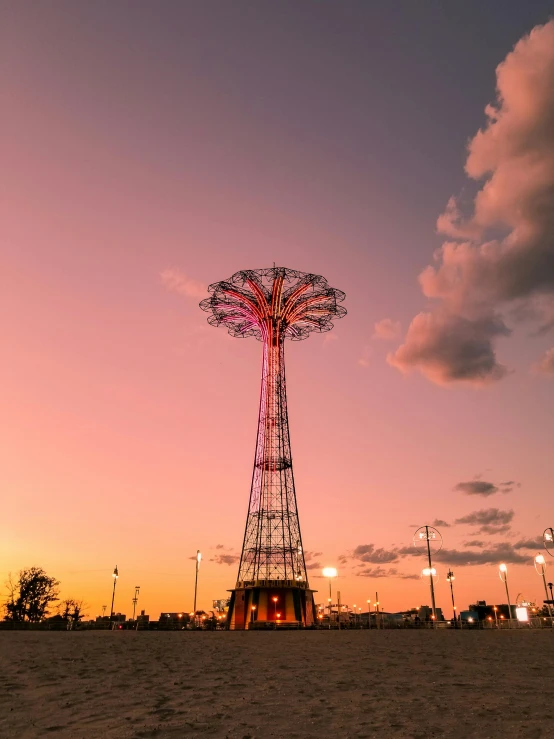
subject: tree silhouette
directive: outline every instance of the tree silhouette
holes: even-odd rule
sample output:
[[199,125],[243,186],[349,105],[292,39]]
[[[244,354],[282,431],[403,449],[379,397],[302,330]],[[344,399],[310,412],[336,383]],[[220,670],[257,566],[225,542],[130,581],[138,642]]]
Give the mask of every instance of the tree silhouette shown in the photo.
[[50,605],[58,599],[59,591],[58,592],[59,581],[49,576],[42,568],[36,567],[20,570],[18,579],[14,581],[10,575],[6,584],[8,591],[8,598],[4,606],[5,612],[5,620],[16,622],[39,622],[47,615]]
[[83,610],[88,607],[82,600],[78,601],[72,598],[68,598],[60,602],[58,606],[58,615],[66,622],[69,629],[72,629],[81,622],[82,619],[87,615]]

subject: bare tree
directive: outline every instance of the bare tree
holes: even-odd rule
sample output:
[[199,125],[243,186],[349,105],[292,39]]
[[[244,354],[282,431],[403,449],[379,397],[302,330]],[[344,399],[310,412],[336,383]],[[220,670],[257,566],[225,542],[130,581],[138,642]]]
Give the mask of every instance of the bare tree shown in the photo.
[[11,574],[6,584],[8,591],[8,598],[4,605],[5,615],[5,620],[17,622],[39,622],[48,614],[51,604],[58,600],[59,590],[58,592],[59,581],[49,576],[42,568],[36,567],[20,570],[18,579],[14,581]]

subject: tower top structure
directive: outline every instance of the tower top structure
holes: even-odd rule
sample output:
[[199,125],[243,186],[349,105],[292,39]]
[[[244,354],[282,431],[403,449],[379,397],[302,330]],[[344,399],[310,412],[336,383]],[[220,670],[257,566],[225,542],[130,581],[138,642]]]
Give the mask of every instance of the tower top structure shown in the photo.
[[211,314],[207,321],[214,326],[224,325],[232,336],[242,338],[251,336],[261,341],[267,341],[270,336],[275,340],[288,338],[295,341],[306,339],[311,332],[324,332],[333,329],[333,319],[344,317],[346,309],[339,304],[345,299],[345,293],[329,286],[326,279],[321,276],[276,266],[264,269],[238,271],[227,280],[211,284],[208,289],[211,295],[200,303],[200,307]]

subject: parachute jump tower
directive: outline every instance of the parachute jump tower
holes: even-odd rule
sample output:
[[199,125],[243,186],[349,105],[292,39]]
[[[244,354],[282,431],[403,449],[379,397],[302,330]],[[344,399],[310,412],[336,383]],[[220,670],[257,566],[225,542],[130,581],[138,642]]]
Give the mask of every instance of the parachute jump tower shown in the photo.
[[323,277],[285,268],[274,268],[238,271],[230,279],[209,285],[210,296],[199,304],[209,314],[208,321],[212,326],[225,326],[232,337],[256,337],[263,345],[262,378],[256,447],[248,513],[237,580],[230,599],[227,628],[240,630],[270,625],[311,626],[315,620],[313,592],[309,587],[299,522],[293,474],[287,409],[284,352],[285,339],[299,341],[307,338],[311,332],[324,332],[333,329],[332,321],[345,315],[346,309],[339,304],[346,298],[344,293],[329,286]]

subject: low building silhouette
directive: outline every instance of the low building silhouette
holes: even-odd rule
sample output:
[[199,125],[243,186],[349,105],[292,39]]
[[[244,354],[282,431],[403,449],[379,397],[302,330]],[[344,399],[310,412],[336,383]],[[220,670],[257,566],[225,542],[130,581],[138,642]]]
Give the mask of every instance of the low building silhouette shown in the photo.
[[158,622],[158,628],[160,629],[177,630],[186,628],[190,621],[190,616],[188,612],[184,611],[177,612],[161,612]]

